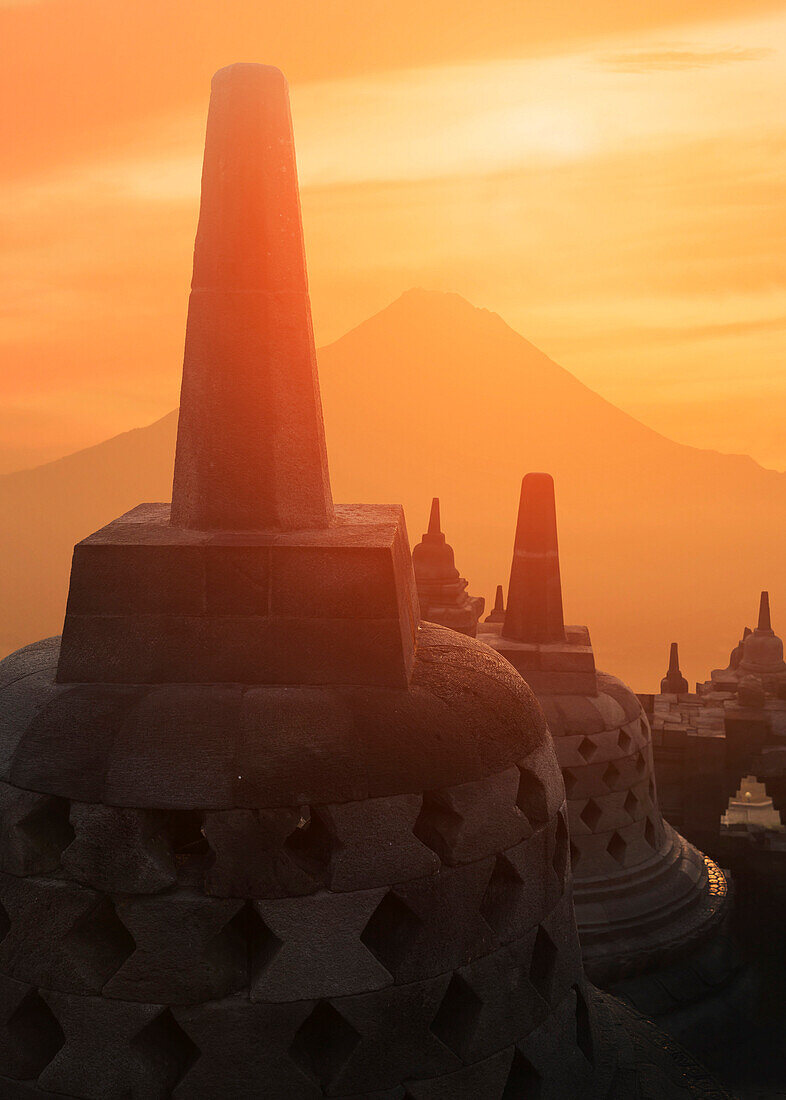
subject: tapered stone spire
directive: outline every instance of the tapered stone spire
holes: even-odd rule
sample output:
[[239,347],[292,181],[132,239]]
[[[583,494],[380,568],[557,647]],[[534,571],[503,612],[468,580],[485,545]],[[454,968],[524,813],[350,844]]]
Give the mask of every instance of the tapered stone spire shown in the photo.
[[394,506],[332,505],[307,284],[294,149],[286,81],[278,68],[240,63],[218,71],[212,83],[185,350],[172,504],[143,504],[76,546],[58,672],[60,682],[94,683],[407,684],[414,664],[418,605],[402,509]]
[[689,690],[688,682],[681,672],[679,664],[678,646],[678,642],[671,642],[669,666],[666,677],[662,678],[660,687],[661,693],[682,694],[686,694]]
[[757,630],[761,632],[772,632],[769,599],[769,595],[768,591],[762,591],[760,597],[760,604]]
[[544,473],[531,473],[523,477],[506,612],[502,632],[503,636],[514,641],[534,643],[564,642],[565,638],[558,551],[554,486],[552,476]]
[[487,623],[504,623],[505,614],[504,597],[504,590],[502,585],[497,585],[496,590],[494,606],[492,610],[483,622]]
[[308,291],[294,146],[286,80],[277,68],[253,64],[236,64],[220,70],[213,78],[204,156],[201,199],[187,327],[171,518],[172,525],[197,529],[246,530],[325,528],[333,514]]
[[439,538],[443,544],[445,541],[445,537],[441,530],[440,507],[439,497],[434,497],[432,501],[427,534],[430,536]]

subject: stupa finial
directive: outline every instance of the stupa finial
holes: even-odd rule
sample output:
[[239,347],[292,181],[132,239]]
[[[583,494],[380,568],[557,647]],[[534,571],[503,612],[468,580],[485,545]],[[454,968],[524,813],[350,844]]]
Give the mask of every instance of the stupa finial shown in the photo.
[[201,206],[196,239],[185,351],[171,518],[172,525],[186,528],[222,530],[284,530],[328,527],[333,513],[306,272],[293,136],[286,80],[277,68],[254,64],[236,64],[220,70],[213,77],[203,165]]
[[762,631],[772,631],[771,622],[769,599],[768,591],[762,591],[760,597],[760,603],[757,630]]
[[442,535],[440,513],[440,503],[438,497],[433,497],[432,502],[427,533],[432,536],[437,536]]
[[531,473],[523,477],[506,611],[502,632],[503,636],[520,642],[543,643],[565,641],[557,536],[554,484],[552,476],[545,473]]
[[500,630],[505,618],[504,590],[502,585],[497,585],[494,604],[493,608],[489,615],[485,618],[484,623],[489,624],[498,624]]
[[682,675],[679,663],[678,642],[671,642],[670,649],[670,656],[668,669],[666,677],[662,679],[660,688],[661,693],[680,694],[686,694],[689,690],[689,686],[686,678]]

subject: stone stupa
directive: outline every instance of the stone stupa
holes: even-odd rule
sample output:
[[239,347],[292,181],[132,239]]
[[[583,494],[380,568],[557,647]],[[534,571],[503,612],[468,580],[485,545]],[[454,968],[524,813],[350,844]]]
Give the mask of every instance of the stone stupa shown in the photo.
[[421,624],[404,520],[399,506],[332,505],[313,343],[286,83],[277,69],[237,64],[213,78],[187,333],[173,503],[141,505],[75,547],[64,635],[27,647],[0,664],[0,1095],[5,1098],[50,1096],[140,1100],[312,1100],[321,1096],[413,1100],[484,1100],[720,1096],[698,1069],[647,1024],[585,982],[573,912],[563,783],[542,711],[512,666],[485,646],[433,624]]
[[665,677],[661,680],[659,692],[667,694],[686,694],[690,691],[687,679],[681,674],[679,659],[678,642],[672,642],[670,648],[670,657],[668,669]]
[[782,639],[772,630],[769,597],[768,591],[761,591],[759,613],[757,627],[745,637],[739,666],[740,676],[753,675],[767,682],[774,679],[781,681],[786,679],[786,664],[784,660]]
[[747,775],[742,777],[739,788],[729,801],[726,812],[721,819],[721,825],[727,828],[752,827],[765,830],[783,830],[780,815],[767,792],[765,783],[757,780],[755,776]]
[[488,616],[483,620],[484,624],[500,624],[504,623],[505,613],[503,585],[497,585],[496,589],[494,606]]
[[747,627],[742,639],[732,652],[728,668],[713,670],[706,688],[722,692],[727,691],[736,692],[743,680],[753,677],[759,681],[767,693],[776,694],[782,689],[786,689],[786,664],[783,653],[783,642],[772,628],[769,595],[766,590],[760,593],[759,614],[756,628],[752,631]]
[[[523,480],[505,620],[500,632],[479,633],[479,638],[512,663],[532,688],[545,711],[565,781],[569,819],[576,913],[585,965],[592,980],[608,988],[633,975],[652,972],[689,956],[701,942],[710,942],[726,916],[727,892],[724,874],[664,821],[658,808],[648,721],[636,696],[621,680],[597,670],[587,627],[564,624],[553,481],[548,474],[529,474]],[[726,980],[723,967],[717,981]]]
[[455,565],[453,548],[448,544],[441,527],[439,498],[434,497],[432,502],[427,532],[422,537],[421,542],[415,545],[412,551],[412,559],[422,618],[471,637],[476,636],[478,620],[483,613],[485,602],[483,598],[467,595],[468,581],[461,577]]

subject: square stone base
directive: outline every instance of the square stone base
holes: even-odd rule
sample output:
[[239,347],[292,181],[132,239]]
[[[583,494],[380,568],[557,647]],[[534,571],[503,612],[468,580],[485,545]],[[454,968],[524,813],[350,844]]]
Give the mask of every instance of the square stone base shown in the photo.
[[399,506],[336,506],[335,523],[327,529],[279,532],[195,531],[169,526],[169,504],[142,504],[75,546],[58,676],[60,682],[161,683],[333,684],[407,686],[411,673],[419,612],[403,512]]
[[484,624],[479,625],[478,639],[489,645],[513,665],[536,694],[597,695],[597,683],[594,656],[587,627],[582,626],[565,626],[566,641],[546,644],[517,642],[504,636],[501,632],[500,624]]

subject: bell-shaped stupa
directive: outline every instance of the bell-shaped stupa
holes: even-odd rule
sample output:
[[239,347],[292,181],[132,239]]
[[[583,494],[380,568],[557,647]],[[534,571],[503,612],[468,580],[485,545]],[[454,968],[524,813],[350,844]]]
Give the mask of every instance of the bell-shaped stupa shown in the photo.
[[596,670],[588,628],[564,625],[553,480],[548,474],[529,474],[523,479],[505,621],[501,633],[480,633],[479,638],[512,663],[533,689],[545,711],[565,781],[568,806],[576,913],[585,965],[592,979],[607,986],[630,974],[650,972],[692,952],[700,941],[712,937],[726,911],[726,883],[720,870],[663,821],[657,802],[649,724],[636,695],[617,678]]
[[783,655],[783,641],[772,629],[770,612],[769,595],[767,591],[761,591],[758,621],[756,628],[744,639],[739,669],[741,676],[752,675],[763,678],[786,678],[786,666]]
[[786,687],[786,665],[783,654],[783,642],[772,628],[769,595],[768,591],[762,591],[760,597],[757,627],[752,631],[746,627],[743,637],[733,651],[727,668],[713,670],[706,687],[712,691],[737,692],[743,680],[757,679],[768,693],[776,695],[782,687]]
[[686,694],[690,691],[687,679],[683,676],[680,669],[679,661],[678,642],[671,642],[669,665],[666,676],[661,680],[660,689],[661,693],[676,694]]
[[441,527],[439,498],[434,497],[432,503],[427,531],[412,551],[412,560],[422,619],[453,629],[472,638],[476,635],[478,620],[482,614],[485,602],[483,598],[469,596],[467,592],[468,581],[461,577],[455,565],[453,549],[447,542]]
[[199,1100],[355,1098],[628,1097],[645,1050],[647,1097],[683,1096],[688,1073],[627,1010],[585,983],[573,913],[563,784],[542,711],[516,670],[486,647],[434,624],[421,624],[403,513],[398,506],[332,505],[308,299],[287,88],[278,69],[236,64],[213,80],[187,336],[173,503],[141,505],[75,547],[64,635],[20,650],[0,665],[0,1096]]

